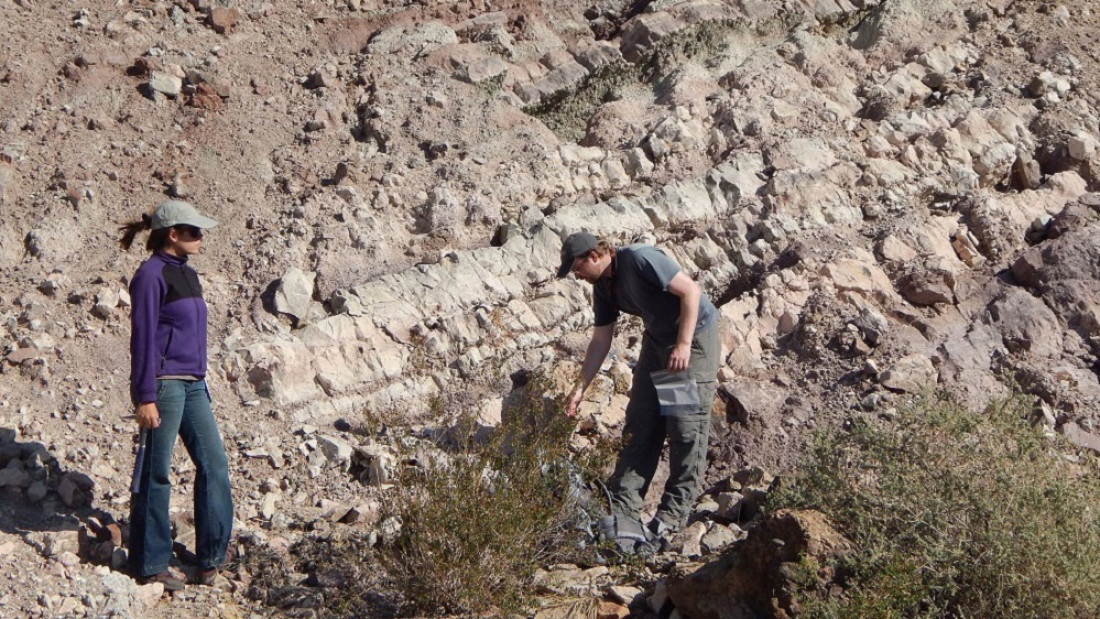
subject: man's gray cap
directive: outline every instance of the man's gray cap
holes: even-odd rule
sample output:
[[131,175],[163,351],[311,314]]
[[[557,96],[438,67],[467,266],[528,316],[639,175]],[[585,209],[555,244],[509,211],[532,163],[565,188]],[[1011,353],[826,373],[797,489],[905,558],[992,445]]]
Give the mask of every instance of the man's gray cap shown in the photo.
[[592,234],[585,232],[577,232],[566,237],[562,244],[561,253],[561,264],[557,273],[557,278],[562,278],[566,276],[571,272],[575,258],[586,254],[590,251],[596,249],[599,240]]
[[216,220],[203,216],[189,202],[174,200],[168,200],[157,206],[152,215],[151,222],[151,229],[156,230],[181,225],[190,225],[202,229],[215,228],[219,224]]

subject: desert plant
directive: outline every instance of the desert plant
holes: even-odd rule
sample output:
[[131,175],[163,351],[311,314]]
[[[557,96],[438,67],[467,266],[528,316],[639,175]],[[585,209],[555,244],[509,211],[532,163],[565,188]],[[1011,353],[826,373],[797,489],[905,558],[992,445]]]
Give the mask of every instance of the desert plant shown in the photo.
[[946,398],[929,396],[900,412],[895,421],[866,417],[853,420],[847,429],[819,433],[806,464],[770,497],[770,508],[808,508],[823,511],[859,550],[840,561],[839,572],[848,574],[845,595],[831,598],[807,586],[802,592],[804,615],[822,617],[1078,617],[1100,615],[1100,485],[1095,457],[1072,455],[1072,447],[1057,437],[1048,437],[1025,421],[1031,407],[1020,397],[991,405],[984,414],[973,414]]
[[453,454],[443,466],[409,469],[400,480],[400,494],[390,501],[389,514],[402,524],[398,536],[382,548],[382,561],[402,595],[407,613],[487,614],[521,609],[522,596],[535,570],[579,548],[576,524],[580,470],[571,462],[568,446],[574,422],[562,414],[561,401],[543,397],[544,390],[534,383],[525,388],[527,395],[484,445],[473,440],[473,424],[458,423],[449,440]]

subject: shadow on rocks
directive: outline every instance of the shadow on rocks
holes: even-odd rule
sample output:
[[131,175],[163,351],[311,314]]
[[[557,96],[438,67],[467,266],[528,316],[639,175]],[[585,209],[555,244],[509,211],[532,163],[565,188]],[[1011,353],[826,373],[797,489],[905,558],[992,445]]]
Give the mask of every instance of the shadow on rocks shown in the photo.
[[91,506],[95,482],[84,472],[64,469],[57,458],[41,443],[18,440],[18,431],[0,426],[0,531],[21,537],[25,543],[45,557],[59,561],[62,565],[72,565],[83,560],[118,567],[124,558],[122,530],[109,513]]

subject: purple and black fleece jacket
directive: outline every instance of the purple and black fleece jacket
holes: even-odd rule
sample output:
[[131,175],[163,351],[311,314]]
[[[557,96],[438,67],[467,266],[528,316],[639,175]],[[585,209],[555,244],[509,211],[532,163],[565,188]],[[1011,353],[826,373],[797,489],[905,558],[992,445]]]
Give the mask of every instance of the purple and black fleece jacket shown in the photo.
[[207,338],[207,308],[202,296],[202,288],[195,270],[187,265],[187,257],[178,257],[158,250],[139,267],[130,283],[132,332],[130,344],[131,360],[131,397],[134,404],[156,401],[158,376],[192,376],[203,379],[207,370],[206,342]]

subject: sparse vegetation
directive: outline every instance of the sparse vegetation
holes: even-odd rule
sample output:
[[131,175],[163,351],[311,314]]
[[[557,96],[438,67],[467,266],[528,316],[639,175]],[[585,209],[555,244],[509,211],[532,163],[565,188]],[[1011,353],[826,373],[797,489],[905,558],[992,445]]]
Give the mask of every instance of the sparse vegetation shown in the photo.
[[574,422],[561,414],[561,402],[545,399],[540,388],[528,386],[526,398],[482,446],[472,439],[474,432],[457,429],[452,435],[454,455],[445,466],[409,469],[401,479],[400,493],[390,505],[389,515],[402,523],[397,538],[383,546],[381,559],[403,598],[405,610],[413,614],[481,614],[513,611],[522,608],[521,596],[537,568],[580,552],[575,517],[578,513],[577,481],[580,470],[570,463],[568,445]]
[[537,104],[523,108],[525,112],[541,120],[560,138],[575,141],[583,138],[588,120],[600,105],[623,97],[623,92],[642,88],[641,69],[622,60],[599,68],[580,82],[576,87],[563,90],[545,98]]
[[561,139],[576,141],[584,137],[587,123],[597,108],[604,103],[623,98],[633,91],[649,89],[688,60],[714,57],[727,43],[723,38],[731,32],[743,30],[745,26],[733,22],[716,21],[686,28],[659,41],[642,61],[636,64],[620,61],[599,67],[573,88],[563,90],[545,98],[537,104],[524,108],[525,112],[540,119]]
[[846,594],[835,600],[808,586],[801,592],[806,617],[1097,617],[1100,605],[1100,471],[1094,457],[1070,455],[1072,450],[1058,439],[1048,438],[1027,423],[1028,404],[1018,397],[990,407],[985,414],[972,414],[944,397],[929,397],[901,412],[895,423],[871,418],[854,419],[849,429],[819,434],[806,466],[771,497],[771,508],[795,507],[821,510],[859,549],[836,567],[847,576]]

